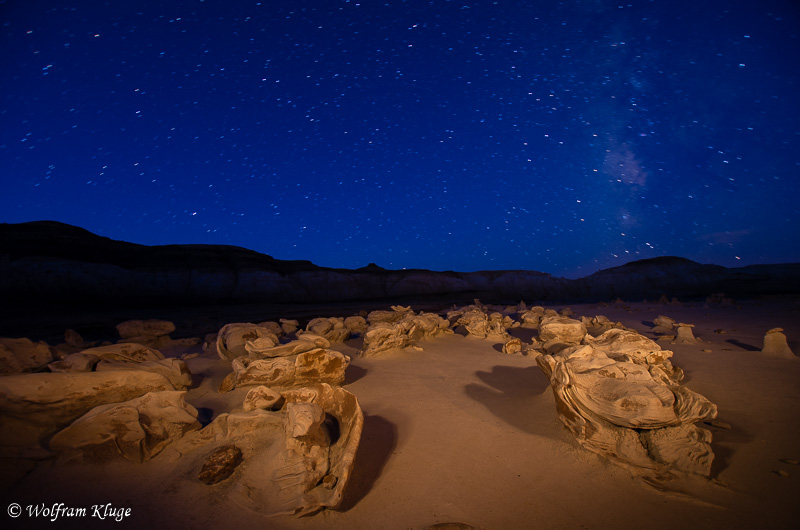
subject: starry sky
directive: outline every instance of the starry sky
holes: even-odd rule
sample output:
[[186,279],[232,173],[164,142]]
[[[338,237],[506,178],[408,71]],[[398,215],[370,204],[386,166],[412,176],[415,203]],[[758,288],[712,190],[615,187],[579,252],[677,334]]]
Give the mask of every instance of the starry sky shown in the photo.
[[388,269],[477,270],[528,269],[573,278],[638,259],[669,255],[728,266],[800,261],[800,3],[794,0],[645,0],[641,1],[409,0],[0,0],[0,223],[51,219],[80,226],[105,237],[145,244],[197,243],[238,245],[284,259],[308,259],[320,266],[358,268],[373,262]]

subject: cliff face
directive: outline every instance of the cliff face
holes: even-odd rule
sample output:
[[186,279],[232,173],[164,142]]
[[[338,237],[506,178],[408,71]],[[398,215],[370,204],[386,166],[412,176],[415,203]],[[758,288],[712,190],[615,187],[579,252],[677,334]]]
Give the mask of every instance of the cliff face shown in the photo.
[[534,271],[435,272],[424,270],[389,271],[372,264],[360,269],[350,270],[319,267],[308,261],[283,261],[241,247],[214,245],[182,245],[146,246],[112,240],[73,226],[48,221],[17,224],[0,224],[0,294],[6,301],[112,302],[116,305],[150,302],[189,303],[237,302],[304,303],[455,295],[476,296],[511,301],[564,301],[656,298],[664,294],[671,296],[705,296],[714,292],[724,292],[730,296],[800,292],[800,264],[754,266],[732,269],[671,257],[642,260],[599,272],[577,280],[569,280]]

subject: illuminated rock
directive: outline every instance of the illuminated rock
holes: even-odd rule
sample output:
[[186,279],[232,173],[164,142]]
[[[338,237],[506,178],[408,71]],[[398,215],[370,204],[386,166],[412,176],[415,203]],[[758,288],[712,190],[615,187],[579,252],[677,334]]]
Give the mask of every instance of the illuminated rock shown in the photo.
[[797,358],[788,345],[786,336],[784,334],[782,328],[773,328],[765,334],[763,347],[761,353],[767,356],[793,360]]
[[688,343],[692,344],[698,342],[698,340],[693,334],[692,329],[690,329],[694,327],[694,324],[678,323],[676,325],[677,333],[676,341],[680,343]]
[[136,343],[119,343],[115,344],[90,348],[78,352],[85,355],[92,355],[97,357],[102,360],[115,361],[121,361],[137,363],[142,362],[163,360],[164,356],[158,350],[148,346]]
[[368,328],[368,324],[365,318],[361,316],[352,316],[345,318],[344,323],[345,327],[350,331],[352,335],[362,335],[366,332]]
[[64,459],[104,462],[122,457],[135,462],[142,462],[150,459],[168,445],[186,434],[201,427],[197,419],[197,409],[185,403],[185,392],[177,391],[148,392],[142,397],[123,402],[103,405],[94,408],[55,435],[49,442],[50,449]]
[[370,325],[364,336],[362,355],[369,356],[393,349],[400,349],[415,345],[420,340],[433,337],[449,331],[449,322],[434,313],[421,313],[416,316],[413,312],[397,311],[403,315],[400,319],[392,320],[380,320]]
[[247,411],[259,409],[270,410],[272,409],[281,401],[282,397],[279,393],[266,386],[258,386],[248,391],[243,403],[243,409]]
[[559,418],[584,448],[613,459],[635,473],[656,481],[666,480],[671,473],[691,473],[708,476],[714,456],[710,446],[711,434],[695,425],[699,421],[716,418],[717,407],[700,395],[664,377],[660,361],[650,365],[649,355],[633,354],[636,359],[645,358],[644,364],[619,360],[631,354],[607,353],[593,345],[587,344],[564,348],[554,355],[540,355],[536,361],[551,383]]
[[152,391],[176,390],[168,379],[157,373],[140,370],[116,371],[18,374],[0,377],[0,444],[17,447],[38,444],[40,439],[61,429],[96,406],[133,399]]
[[522,341],[517,338],[512,338],[503,345],[502,352],[506,354],[511,354],[522,353],[523,349]]
[[241,460],[232,476],[208,487],[216,488],[225,498],[244,508],[266,515],[285,514],[308,515],[325,508],[337,508],[341,503],[343,494],[351,474],[363,427],[363,414],[356,398],[345,389],[323,383],[281,392],[284,406],[278,411],[259,409],[238,413],[223,413],[202,430],[191,432],[167,448],[157,459],[180,460],[200,469],[217,449],[235,445],[241,452]]
[[322,336],[331,342],[342,342],[350,337],[350,331],[345,325],[344,318],[336,317],[327,318],[321,317],[310,320],[304,333],[298,333],[298,338],[302,338],[302,334],[307,333],[318,336]]
[[548,351],[579,344],[588,333],[586,326],[581,321],[558,315],[552,316],[545,316],[541,321],[539,325],[539,339],[544,343],[543,347]]
[[270,346],[270,342],[265,340],[257,339],[246,344],[247,356],[252,359],[262,359],[291,356],[319,348],[327,348],[331,346],[330,341],[325,338],[308,332],[299,335],[298,339],[287,343]]
[[222,327],[217,334],[216,343],[216,349],[219,356],[224,360],[232,361],[236,358],[247,354],[248,352],[246,348],[247,344],[259,339],[258,348],[262,349],[274,346],[279,343],[278,337],[268,329],[256,324],[248,323],[230,323]]
[[53,355],[50,346],[43,341],[34,342],[27,338],[0,338],[0,374],[7,373],[7,374],[25,372],[38,368],[53,361]]
[[283,389],[303,386],[316,383],[325,383],[333,385],[339,385],[344,381],[345,371],[350,362],[350,358],[337,351],[318,348],[294,356],[263,359],[253,359],[246,357],[240,357],[234,360],[232,364],[233,372],[226,377],[220,387],[220,392],[226,392],[236,387],[251,385],[261,385],[276,389]]
[[292,319],[280,319],[281,328],[286,335],[296,332],[299,327],[299,321]]
[[130,320],[122,322],[116,325],[116,329],[122,339],[128,339],[136,337],[147,336],[156,337],[168,335],[176,330],[174,323],[164,320],[151,319],[147,320]]

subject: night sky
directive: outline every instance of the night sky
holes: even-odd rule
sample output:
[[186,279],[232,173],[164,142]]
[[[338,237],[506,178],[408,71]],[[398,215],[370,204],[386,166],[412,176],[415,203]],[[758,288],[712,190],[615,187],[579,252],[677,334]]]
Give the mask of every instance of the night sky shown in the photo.
[[573,277],[638,259],[672,254],[724,266],[800,261],[800,3],[793,0],[594,1],[444,0],[204,0],[0,0],[0,95],[0,223],[50,219],[77,225],[106,237],[145,244],[199,243],[239,245],[283,259],[308,259],[320,266],[358,268],[373,262],[383,267],[443,270],[526,269]]

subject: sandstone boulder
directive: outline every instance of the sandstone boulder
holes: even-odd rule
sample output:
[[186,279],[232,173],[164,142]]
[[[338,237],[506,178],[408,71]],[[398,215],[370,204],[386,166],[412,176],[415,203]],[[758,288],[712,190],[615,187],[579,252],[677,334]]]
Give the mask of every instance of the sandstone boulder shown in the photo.
[[551,316],[544,316],[539,325],[539,339],[544,343],[544,347],[546,351],[555,350],[568,346],[580,344],[588,332],[586,327],[582,321],[555,314]]
[[400,349],[416,345],[419,340],[430,338],[449,331],[449,322],[434,313],[421,313],[417,316],[412,312],[404,312],[402,318],[393,321],[379,320],[370,325],[364,336],[362,355],[369,356],[393,349]]
[[350,358],[337,351],[318,348],[295,356],[264,359],[253,359],[246,357],[239,357],[232,362],[233,372],[226,377],[220,388],[220,392],[225,392],[237,387],[251,385],[261,385],[276,389],[284,389],[318,383],[325,383],[333,385],[340,385],[344,381],[345,371],[350,362]]
[[123,402],[103,405],[94,408],[55,435],[50,441],[49,448],[64,459],[103,462],[119,458],[123,458],[139,463],[150,459],[168,445],[186,434],[201,427],[197,419],[197,409],[185,403],[185,392],[177,391],[148,392],[142,397]]
[[553,355],[539,355],[536,362],[550,379],[560,419],[584,448],[608,457],[652,481],[664,481],[671,473],[691,473],[709,476],[713,455],[710,445],[710,433],[696,426],[698,421],[716,418],[717,407],[700,395],[659,375],[658,366],[654,377],[651,365],[616,360],[594,345],[570,346]]
[[345,389],[324,384],[317,384],[281,392],[284,406],[278,411],[259,409],[238,413],[223,413],[202,430],[187,434],[157,457],[185,462],[197,469],[205,469],[213,454],[228,452],[224,448],[233,445],[241,452],[241,459],[231,475],[210,485],[226,498],[240,506],[265,515],[292,514],[299,516],[311,514],[325,508],[338,508],[350,477],[363,426],[363,414],[356,398]]
[[259,339],[257,348],[262,349],[274,346],[279,344],[278,337],[268,329],[256,324],[248,323],[231,323],[223,326],[217,334],[216,341],[216,349],[219,356],[224,360],[231,361],[238,357],[248,354],[247,345]]
[[791,349],[788,345],[787,340],[782,328],[774,328],[766,332],[764,339],[763,347],[761,351],[762,354],[771,357],[795,360],[797,358]]
[[43,341],[34,342],[27,338],[0,338],[0,374],[27,372],[36,369],[53,361],[53,356],[52,351],[49,345]]
[[168,335],[176,330],[174,323],[164,320],[151,319],[147,320],[130,320],[119,323],[116,327],[119,334],[122,339],[128,339],[136,337],[147,336],[156,337]]
[[63,428],[96,406],[130,400],[152,391],[165,390],[175,390],[174,386],[161,374],[140,370],[120,371],[18,374],[0,377],[0,443],[5,446],[14,447],[36,446],[42,438]]
[[[312,319],[308,324],[304,333],[309,333],[313,335],[323,337],[330,342],[342,342],[348,339],[350,335],[350,331],[345,325],[344,318],[338,317],[333,317],[327,318],[322,317]],[[298,334],[298,338],[302,338],[302,334]]]
[[271,410],[281,403],[282,397],[279,393],[266,386],[258,386],[248,391],[243,403],[244,411],[256,410],[258,409]]
[[102,360],[115,361],[120,361],[136,363],[163,360],[164,356],[156,349],[137,343],[120,343],[109,345],[90,348],[78,352],[85,355],[91,355],[97,357]]

